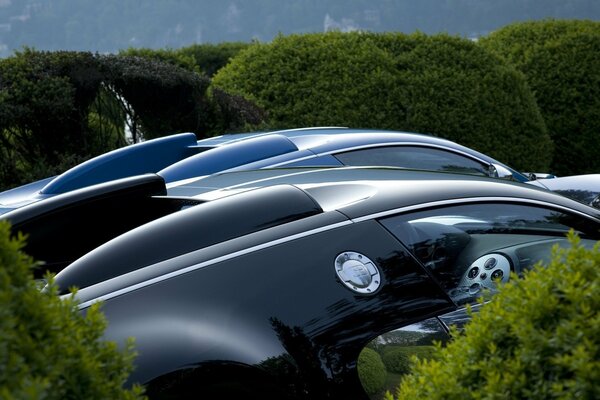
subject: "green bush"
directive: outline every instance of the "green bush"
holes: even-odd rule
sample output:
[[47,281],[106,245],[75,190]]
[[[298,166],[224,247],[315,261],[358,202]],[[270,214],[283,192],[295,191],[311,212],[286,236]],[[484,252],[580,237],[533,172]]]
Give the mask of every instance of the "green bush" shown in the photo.
[[257,43],[242,51],[214,76],[213,83],[230,93],[239,94],[255,102],[269,113],[269,124],[270,128],[327,125],[391,127],[404,112],[402,105],[394,100],[398,88],[395,84],[395,67],[393,57],[358,34],[327,33],[318,34],[279,36],[272,43],[266,44]]
[[126,56],[139,57],[147,59],[151,59],[180,67],[192,72],[201,72],[201,71],[196,64],[194,58],[183,53],[177,49],[161,49],[139,48],[129,48],[119,52],[119,56]]
[[[189,70],[175,62],[169,62],[167,54],[162,59],[150,57],[140,50],[144,57],[131,55],[100,55],[87,52],[43,52],[27,49],[0,61],[0,190],[59,173],[73,166],[72,162],[84,160],[126,144],[125,131],[126,123],[133,142],[181,132],[194,132],[200,137],[246,129],[247,124],[258,125],[264,117],[262,110],[245,100],[222,91],[208,89],[210,78]],[[194,65],[193,57],[187,55],[189,65]],[[180,63],[187,62],[184,56]]]
[[385,367],[379,354],[375,350],[368,348],[364,348],[360,354],[358,360],[357,369],[362,386],[367,394],[374,394],[381,390],[385,385],[387,374]]
[[398,374],[405,374],[410,372],[410,357],[404,349],[400,348],[396,348],[387,352],[381,357],[387,371]]
[[388,372],[399,374],[405,374],[410,373],[412,361],[412,356],[416,356],[420,359],[429,359],[435,356],[435,348],[430,345],[424,345],[422,346],[394,346],[384,351],[381,357],[384,364]]
[[0,223],[0,399],[134,399],[142,397],[140,388],[136,386],[124,390],[123,386],[132,368],[134,353],[131,341],[127,343],[124,350],[119,350],[115,343],[102,340],[106,322],[98,307],[93,305],[83,316],[72,297],[62,300],[57,296],[57,290],[50,281],[49,290],[41,291],[32,274],[33,261],[21,251],[24,244],[22,238],[9,239],[10,228],[6,222]]
[[179,49],[178,54],[194,60],[194,63],[200,71],[210,77],[227,64],[237,53],[251,45],[250,43],[240,42],[223,42],[225,43],[213,44],[206,43],[204,44],[196,44]]
[[[123,55],[107,55],[99,58],[106,82],[119,98],[123,98],[134,111],[130,114],[132,119],[136,119],[145,139],[150,139],[186,131],[197,132],[203,127],[204,123],[206,104],[206,92],[210,81],[205,77],[178,66],[151,58]],[[132,134],[137,133],[132,128]]]
[[446,348],[437,347],[437,358],[417,362],[411,375],[405,376],[396,395],[400,399],[600,399],[600,301],[600,243],[592,249],[585,248],[574,234],[570,234],[571,247],[566,249],[554,248],[552,259],[548,266],[538,265],[521,279],[514,279],[503,286],[490,302],[482,306],[480,312],[466,325],[463,333],[453,332],[454,338]]
[[149,58],[179,66],[194,72],[199,72],[211,78],[220,68],[226,65],[233,56],[250,45],[252,43],[236,42],[225,42],[217,44],[196,44],[176,49],[159,49],[137,48],[130,48],[119,53],[122,55]]
[[533,96],[522,75],[502,60],[471,41],[445,35],[352,33],[329,32],[322,34],[280,36],[266,44],[257,43],[243,50],[214,76],[213,85],[252,100],[268,112],[268,127],[275,128],[327,125],[406,130],[437,135],[450,139],[488,154],[519,169],[546,170],[551,158],[552,145]]
[[524,73],[534,93],[550,134],[555,144],[556,150],[552,164],[552,172],[561,175],[592,173],[600,171],[600,141],[598,137],[600,130],[600,22],[580,20],[546,20],[508,25],[484,38],[479,42],[485,47],[504,57]]

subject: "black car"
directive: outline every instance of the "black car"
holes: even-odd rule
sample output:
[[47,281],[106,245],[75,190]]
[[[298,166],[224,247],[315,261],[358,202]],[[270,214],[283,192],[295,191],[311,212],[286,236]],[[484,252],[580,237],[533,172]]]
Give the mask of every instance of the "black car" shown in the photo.
[[155,175],[133,177],[76,190],[9,212],[2,217],[12,221],[15,229],[30,233],[29,251],[57,272],[56,281],[64,294],[75,285],[82,310],[99,301],[108,320],[106,338],[122,343],[129,337],[135,337],[138,355],[131,381],[145,384],[150,398],[224,398],[244,396],[279,399],[366,399],[356,362],[366,346],[416,344],[403,339],[403,332],[416,332],[420,344],[426,336],[446,338],[449,325],[464,321],[464,306],[517,274],[548,258],[553,246],[566,246],[565,234],[572,228],[590,245],[600,239],[600,211],[578,202],[528,185],[475,176],[376,168],[337,168],[329,170],[300,170],[277,181],[265,178],[243,188],[221,185],[211,200],[205,189],[198,198],[189,186],[186,194],[168,195],[163,179]]

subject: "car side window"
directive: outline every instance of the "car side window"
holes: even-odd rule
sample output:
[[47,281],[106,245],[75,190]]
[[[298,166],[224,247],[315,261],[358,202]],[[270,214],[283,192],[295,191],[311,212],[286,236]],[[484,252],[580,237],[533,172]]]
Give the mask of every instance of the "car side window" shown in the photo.
[[386,147],[376,147],[339,153],[334,155],[339,161],[348,166],[388,166],[415,169],[465,173],[488,176],[488,165],[484,164],[465,156],[452,152],[436,148],[420,146],[388,146]]
[[582,242],[591,246],[598,237],[598,225],[586,218],[543,207],[504,203],[480,203],[439,208],[413,213],[394,216],[379,221],[406,246],[411,253],[427,268],[457,305],[471,303],[487,289],[493,292],[498,281],[507,282],[512,271],[518,274],[532,267],[539,261],[549,261],[553,246],[569,246],[565,236],[570,229],[575,229],[583,238]]

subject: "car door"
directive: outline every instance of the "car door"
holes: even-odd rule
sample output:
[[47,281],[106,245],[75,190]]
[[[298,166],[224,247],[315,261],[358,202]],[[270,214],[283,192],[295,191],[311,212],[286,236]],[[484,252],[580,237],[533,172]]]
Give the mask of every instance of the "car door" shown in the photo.
[[576,230],[585,245],[592,246],[599,237],[598,223],[583,216],[547,206],[514,202],[480,201],[469,204],[452,205],[389,216],[378,220],[435,279],[454,302],[457,309],[407,326],[399,327],[376,337],[365,347],[360,357],[369,354],[369,362],[358,362],[358,371],[363,388],[371,399],[380,399],[386,390],[394,391],[404,375],[409,372],[410,359],[412,355],[422,358],[432,357],[434,341],[445,343],[449,338],[449,328],[453,325],[460,329],[471,318],[465,307],[481,298],[490,299],[500,283],[513,279],[534,266],[540,261],[549,261],[554,246],[570,246],[565,236],[570,229]]

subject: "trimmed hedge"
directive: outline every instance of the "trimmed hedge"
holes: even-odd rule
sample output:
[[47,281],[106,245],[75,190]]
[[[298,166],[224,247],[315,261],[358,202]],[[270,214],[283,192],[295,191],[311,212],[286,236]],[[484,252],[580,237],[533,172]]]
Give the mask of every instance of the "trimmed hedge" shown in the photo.
[[185,57],[189,57],[194,60],[196,66],[205,74],[210,77],[227,64],[237,53],[251,45],[251,43],[241,42],[223,42],[225,43],[213,44],[206,43],[204,44],[196,44],[178,49],[179,54]]
[[159,49],[137,48],[130,48],[119,53],[123,55],[136,56],[155,59],[161,61],[170,63],[187,69],[191,71],[202,73],[211,78],[215,73],[229,62],[229,60],[242,50],[251,45],[251,43],[239,42],[225,42],[217,44],[197,44],[177,49]]
[[76,302],[71,298],[62,300],[58,297],[56,288],[51,281],[47,290],[41,291],[32,274],[33,260],[20,251],[24,244],[23,238],[9,239],[10,227],[5,221],[0,222],[0,399],[141,399],[141,388],[136,386],[131,389],[122,388],[132,369],[132,362],[135,355],[132,342],[126,343],[124,350],[118,350],[116,343],[101,340],[106,322],[97,305],[88,309],[84,316],[78,309]]
[[426,345],[422,346],[401,346],[393,347],[384,351],[381,358],[388,372],[399,374],[406,374],[411,371],[412,357],[414,356],[420,359],[429,359],[435,356],[435,348],[431,345]]
[[529,84],[536,96],[538,104],[556,148],[552,165],[552,172],[561,175],[595,173],[600,170],[600,92],[600,22],[580,20],[547,20],[512,24],[494,32],[480,41],[482,46],[504,57],[526,75]]
[[465,327],[463,333],[453,330],[454,340],[444,348],[437,346],[437,358],[417,361],[412,373],[404,378],[397,392],[398,399],[600,399],[600,300],[600,242],[593,249],[585,248],[573,232],[569,236],[572,246],[566,249],[554,248],[552,260],[547,267],[539,264],[532,270],[525,273],[524,279],[515,279],[502,286],[491,302],[485,304]]
[[403,130],[434,134],[450,139],[488,154],[518,169],[529,170],[547,170],[551,157],[552,145],[533,96],[522,75],[502,60],[471,41],[445,35],[353,33],[331,33],[281,36],[266,44],[257,43],[243,50],[214,76],[213,85],[254,101],[269,113],[268,128],[330,125]]
[[357,367],[358,372],[361,383],[366,393],[371,395],[376,393],[384,387],[386,381],[387,375],[386,369],[379,354],[375,350],[368,348],[364,348],[359,355]]
[[398,118],[391,115],[404,115],[401,104],[393,100],[398,89],[395,83],[395,67],[393,57],[358,34],[329,33],[301,35],[279,36],[270,44],[255,44],[242,51],[214,76],[213,84],[231,93],[239,94],[255,102],[269,112],[269,124],[271,128],[328,125],[371,126],[391,127]]

